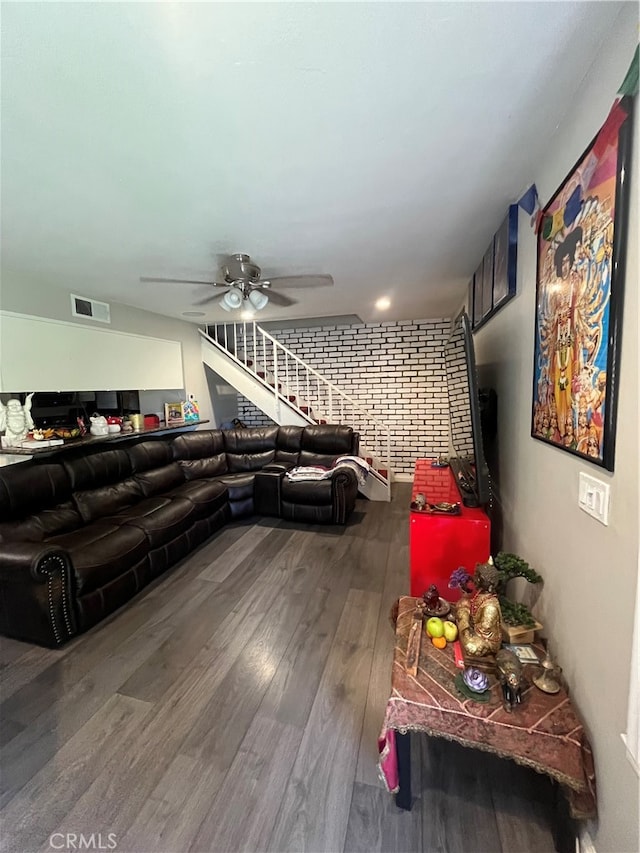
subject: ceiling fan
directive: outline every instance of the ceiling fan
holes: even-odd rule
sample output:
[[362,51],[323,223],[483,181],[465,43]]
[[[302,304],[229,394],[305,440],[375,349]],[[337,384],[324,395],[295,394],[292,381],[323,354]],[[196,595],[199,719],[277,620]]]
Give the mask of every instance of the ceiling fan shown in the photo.
[[261,279],[261,268],[255,264],[247,254],[237,253],[228,257],[221,269],[222,281],[210,281],[140,276],[140,282],[152,282],[208,285],[214,288],[223,288],[222,292],[216,293],[194,304],[204,305],[217,300],[224,310],[229,311],[241,308],[247,301],[254,310],[262,310],[269,302],[284,307],[296,304],[297,300],[291,298],[276,291],[271,288],[299,288],[333,286],[333,276],[323,274],[315,275],[281,276],[265,279]]

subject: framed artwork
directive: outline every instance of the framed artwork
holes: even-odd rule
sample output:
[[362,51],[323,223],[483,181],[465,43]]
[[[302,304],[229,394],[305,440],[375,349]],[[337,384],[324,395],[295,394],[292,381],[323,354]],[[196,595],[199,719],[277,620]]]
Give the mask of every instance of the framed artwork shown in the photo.
[[483,263],[481,262],[474,275],[473,282],[474,287],[473,300],[473,328],[475,328],[481,323],[483,316],[483,296],[482,292],[483,272]]
[[483,311],[482,315],[483,319],[487,318],[491,313],[493,306],[493,274],[494,270],[493,257],[493,238],[491,244],[485,253],[483,260],[482,297],[482,301]]
[[515,295],[516,289],[518,210],[518,206],[514,204],[510,206],[508,213],[494,238],[494,268],[493,305],[494,311]]
[[619,362],[627,231],[628,179],[631,155],[631,99],[624,98],[614,106],[605,124],[543,210],[538,234],[533,393],[531,435],[613,472]]
[[183,409],[182,402],[178,401],[179,402],[166,403],[164,404],[165,418],[165,422],[167,426],[175,425],[179,425],[184,423]]
[[472,319],[472,327],[474,331],[480,327],[516,294],[518,218],[518,204],[511,205],[500,228],[494,236],[470,285],[473,295],[469,300],[470,309],[469,313]]

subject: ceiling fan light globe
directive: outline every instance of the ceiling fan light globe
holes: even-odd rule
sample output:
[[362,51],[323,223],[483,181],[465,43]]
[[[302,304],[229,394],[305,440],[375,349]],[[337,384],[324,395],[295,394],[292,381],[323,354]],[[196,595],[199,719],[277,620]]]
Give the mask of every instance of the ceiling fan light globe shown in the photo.
[[263,292],[259,290],[253,290],[249,295],[249,300],[251,304],[255,309],[259,311],[266,307],[269,301],[268,296]]
[[222,307],[230,310],[239,308],[242,304],[243,298],[241,293],[237,289],[232,289],[226,292],[221,302]]

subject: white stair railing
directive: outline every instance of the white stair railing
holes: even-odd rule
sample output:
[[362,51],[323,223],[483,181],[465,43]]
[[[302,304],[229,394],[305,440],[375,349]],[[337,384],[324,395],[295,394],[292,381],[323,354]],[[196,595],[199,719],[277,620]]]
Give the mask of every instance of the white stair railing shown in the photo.
[[257,381],[273,393],[276,403],[276,420],[281,423],[286,410],[295,411],[310,423],[321,422],[347,424],[360,434],[360,451],[362,456],[371,458],[380,479],[388,482],[390,475],[390,428],[278,341],[256,323],[244,321],[208,327],[212,335],[200,329],[202,336],[253,375]]

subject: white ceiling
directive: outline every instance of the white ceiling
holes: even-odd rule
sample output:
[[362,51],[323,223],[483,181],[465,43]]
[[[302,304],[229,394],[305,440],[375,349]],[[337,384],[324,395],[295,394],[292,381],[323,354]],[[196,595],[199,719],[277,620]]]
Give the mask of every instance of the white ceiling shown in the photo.
[[[331,272],[336,282],[332,289],[285,291],[300,301],[288,310],[270,306],[259,315],[263,320],[356,314],[364,320],[447,316],[459,305],[468,281],[507,208],[532,181],[552,135],[622,4],[605,2],[279,3],[2,3],[2,274],[179,317],[210,292],[202,286],[140,284],[139,275],[203,278],[214,277],[219,253],[245,251],[262,267],[264,276]],[[375,310],[374,301],[387,294],[393,305],[383,314]],[[230,317],[217,307],[207,310],[207,320]]]

